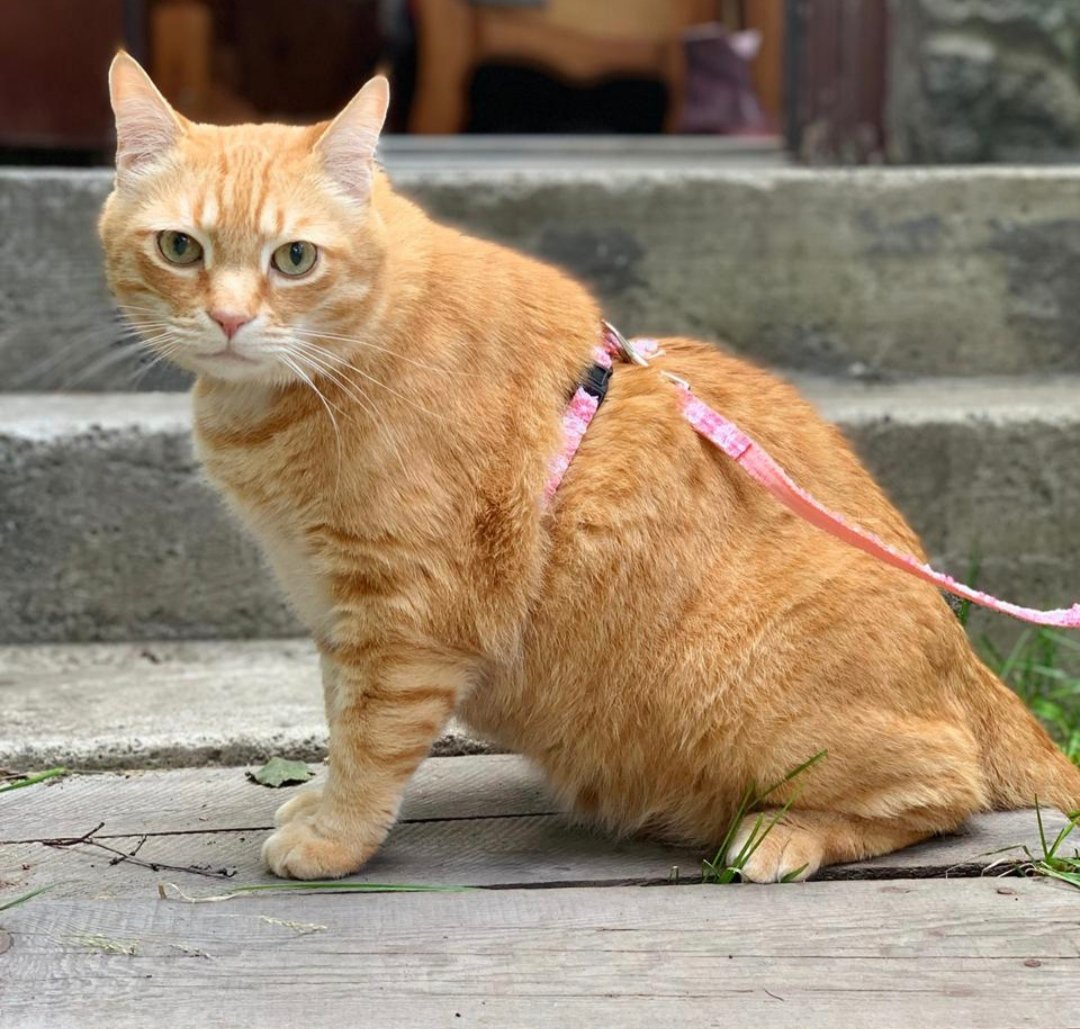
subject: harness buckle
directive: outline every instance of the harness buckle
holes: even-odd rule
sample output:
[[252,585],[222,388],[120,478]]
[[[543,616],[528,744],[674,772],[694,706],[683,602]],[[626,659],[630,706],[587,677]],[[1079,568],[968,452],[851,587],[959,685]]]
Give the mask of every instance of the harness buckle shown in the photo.
[[611,368],[595,363],[589,367],[579,387],[586,393],[596,399],[599,407],[607,395],[612,372]]
[[646,368],[650,364],[641,353],[612,324],[606,321],[601,321],[609,337],[614,344],[623,360]]

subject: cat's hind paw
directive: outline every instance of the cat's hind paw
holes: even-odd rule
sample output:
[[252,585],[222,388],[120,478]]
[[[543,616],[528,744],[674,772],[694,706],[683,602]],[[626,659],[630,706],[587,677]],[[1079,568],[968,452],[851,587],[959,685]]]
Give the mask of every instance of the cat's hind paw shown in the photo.
[[739,874],[745,880],[760,883],[803,881],[816,872],[822,863],[824,853],[823,842],[819,833],[811,829],[778,821],[762,836],[774,816],[771,812],[764,812],[764,818],[760,823],[756,814],[745,818],[728,851],[727,862],[734,862],[752,835],[758,841],[740,869]]

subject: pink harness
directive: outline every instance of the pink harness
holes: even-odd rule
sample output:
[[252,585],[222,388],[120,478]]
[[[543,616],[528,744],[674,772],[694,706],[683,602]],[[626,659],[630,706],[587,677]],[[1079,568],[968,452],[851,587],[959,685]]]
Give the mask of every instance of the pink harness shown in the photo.
[[[919,561],[832,512],[794,482],[770,454],[730,421],[694,396],[688,383],[663,370],[660,374],[673,383],[685,420],[703,437],[738,463],[760,485],[798,517],[889,565],[924,580],[956,596],[1033,624],[1065,628],[1080,628],[1080,602],[1067,609],[1042,611],[1011,604],[965,585]],[[564,449],[552,460],[544,501],[551,501],[604,397],[607,377],[616,358],[643,366],[660,351],[657,341],[649,339],[626,340],[606,322],[604,342],[593,350],[594,367],[586,381],[577,389],[564,415]]]

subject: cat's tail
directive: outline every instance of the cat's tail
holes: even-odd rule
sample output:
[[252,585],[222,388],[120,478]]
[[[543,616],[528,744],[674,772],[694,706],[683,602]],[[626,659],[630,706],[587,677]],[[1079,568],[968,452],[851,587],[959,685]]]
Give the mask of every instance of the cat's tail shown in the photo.
[[973,712],[983,750],[983,760],[991,808],[1001,810],[1035,807],[1036,801],[1042,806],[1055,806],[1067,813],[1080,811],[1080,769],[1065,756],[1015,693],[984,665],[978,661],[978,689],[973,690],[973,698],[977,707]]

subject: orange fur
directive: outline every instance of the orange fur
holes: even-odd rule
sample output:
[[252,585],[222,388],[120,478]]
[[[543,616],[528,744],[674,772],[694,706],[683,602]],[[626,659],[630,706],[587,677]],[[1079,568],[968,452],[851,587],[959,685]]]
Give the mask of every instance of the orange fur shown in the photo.
[[[147,335],[166,323],[170,358],[199,373],[194,393],[196,442],[206,470],[256,536],[321,650],[330,740],[328,785],[286,803],[263,853],[275,873],[306,878],[347,874],[368,860],[393,824],[403,787],[451,713],[540,765],[566,804],[616,832],[654,832],[708,846],[719,841],[747,784],[774,781],[821,748],[829,757],[806,774],[796,806],[746,868],[757,880],[882,853],[955,826],[974,810],[1030,804],[1036,793],[1063,806],[1080,805],[1080,779],[1015,697],[978,662],[953,614],[931,586],[890,570],[792,517],[684,424],[662,367],[687,378],[701,396],[759,439],[822,501],[897,545],[919,553],[919,542],[840,437],[790,386],[704,343],[671,338],[654,367],[616,366],[609,394],[548,512],[540,504],[548,461],[560,446],[561,414],[598,338],[600,310],[585,289],[557,269],[433,223],[372,167],[340,175],[344,159],[368,161],[385,105],[385,87],[371,83],[333,127],[203,126],[173,116],[133,61],[120,55],[112,79],[123,162],[100,223],[112,288]],[[293,238],[317,244],[320,260],[310,277],[287,282],[267,267],[268,249]],[[198,267],[171,267],[156,250],[156,234],[164,228],[189,233],[209,249]],[[255,319],[233,342],[247,359],[211,356],[225,340],[206,312],[223,306]],[[168,138],[166,150],[145,155],[146,138]]]

